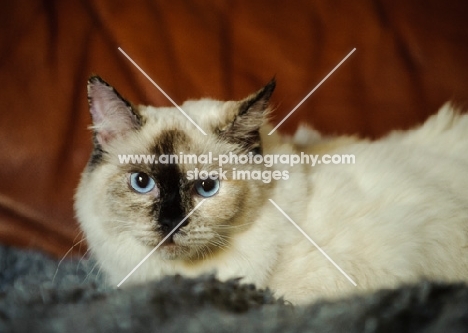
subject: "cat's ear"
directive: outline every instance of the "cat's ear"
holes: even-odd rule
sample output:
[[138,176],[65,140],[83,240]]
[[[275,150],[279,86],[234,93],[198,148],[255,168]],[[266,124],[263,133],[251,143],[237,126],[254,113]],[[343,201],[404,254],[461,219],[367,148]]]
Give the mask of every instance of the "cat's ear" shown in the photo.
[[92,128],[95,134],[95,144],[99,145],[103,148],[115,138],[122,136],[129,132],[140,128],[142,120],[140,115],[136,113],[133,106],[126,100],[110,85],[98,76],[91,76],[88,81],[88,102],[93,124]]
[[234,111],[234,115],[229,117],[230,119],[218,129],[221,137],[228,140],[228,141],[238,143],[245,147],[246,150],[258,150],[260,143],[260,137],[259,130],[266,120],[269,110],[268,106],[269,100],[276,86],[276,81],[274,77],[268,84],[258,91],[237,103]]

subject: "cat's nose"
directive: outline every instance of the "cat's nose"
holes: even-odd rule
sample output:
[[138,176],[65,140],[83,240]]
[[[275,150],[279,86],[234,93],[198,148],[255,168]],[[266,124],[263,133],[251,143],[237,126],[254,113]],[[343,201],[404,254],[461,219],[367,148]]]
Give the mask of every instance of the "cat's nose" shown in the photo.
[[185,218],[183,217],[161,217],[159,221],[159,223],[164,234],[168,234],[169,233],[176,228],[178,229],[174,232],[176,232],[181,228],[187,225],[188,223],[188,219],[187,219],[177,228],[178,224]]

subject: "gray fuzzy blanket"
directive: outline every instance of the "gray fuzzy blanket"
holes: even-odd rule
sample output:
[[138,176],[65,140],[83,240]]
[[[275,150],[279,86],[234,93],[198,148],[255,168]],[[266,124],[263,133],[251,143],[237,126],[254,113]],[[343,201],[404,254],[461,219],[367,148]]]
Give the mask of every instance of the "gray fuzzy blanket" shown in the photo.
[[210,276],[188,279],[177,276],[165,278],[161,281],[119,289],[106,288],[101,275],[93,272],[96,263],[89,260],[64,260],[57,271],[58,262],[40,253],[24,251],[0,246],[0,332],[216,332],[445,332],[468,332],[468,287],[463,284],[440,284],[425,282],[395,290],[384,290],[366,296],[349,298],[334,302],[322,302],[302,307],[294,307],[272,297],[271,293],[233,280],[223,283]]

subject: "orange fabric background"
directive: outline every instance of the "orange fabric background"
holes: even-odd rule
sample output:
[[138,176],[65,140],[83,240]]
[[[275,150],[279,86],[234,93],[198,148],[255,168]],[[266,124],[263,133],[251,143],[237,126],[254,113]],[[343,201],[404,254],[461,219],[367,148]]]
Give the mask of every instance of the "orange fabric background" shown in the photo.
[[200,1],[144,1],[101,0],[65,1],[54,0],[32,1],[4,1],[0,15],[0,242],[42,249],[60,256],[69,249],[78,233],[72,207],[74,189],[91,150],[90,119],[87,109],[86,82],[91,73],[99,74],[133,102],[160,106],[171,104],[116,48],[121,47],[178,103],[189,98],[212,97],[220,99],[239,99],[258,89],[276,75],[278,85],[272,100],[277,107],[274,121],[279,122],[354,46],[357,50],[279,129],[291,133],[300,121],[308,122],[325,133],[358,133],[363,136],[378,137],[392,129],[409,127],[422,121],[448,99],[464,104],[468,101],[468,1],[407,1],[403,0],[349,1]]

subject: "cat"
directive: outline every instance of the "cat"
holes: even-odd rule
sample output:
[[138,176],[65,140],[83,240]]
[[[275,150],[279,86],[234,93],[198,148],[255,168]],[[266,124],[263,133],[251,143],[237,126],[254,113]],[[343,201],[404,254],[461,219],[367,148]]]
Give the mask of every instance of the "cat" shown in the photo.
[[[466,281],[468,274],[468,117],[457,112],[448,104],[419,127],[408,131],[396,131],[377,141],[362,140],[356,137],[327,137],[303,127],[294,138],[286,138],[271,130],[268,120],[271,110],[268,102],[276,86],[275,79],[255,93],[239,101],[221,101],[206,99],[186,102],[180,107],[206,134],[201,133],[187,117],[174,107],[136,106],[126,100],[112,87],[98,76],[92,76],[88,83],[88,99],[92,122],[94,148],[75,195],[76,215],[92,253],[113,284],[120,282],[166,237],[166,241],[129,276],[126,284],[138,283],[174,274],[193,276],[215,272],[220,280],[241,277],[242,281],[273,290],[274,294],[296,304],[308,303],[320,298],[335,298],[382,288],[393,288],[402,283],[425,279],[448,281]],[[270,168],[261,164],[228,164],[223,167],[249,172],[274,170],[280,172],[281,178],[269,182],[264,179],[188,179],[187,174],[195,169],[209,171],[218,170],[218,163],[120,163],[118,156],[124,154],[149,155],[212,154],[216,156],[230,153],[249,156],[288,155],[302,153],[324,156],[355,156],[354,164],[277,164]],[[342,272],[289,221],[278,208],[282,209],[336,264]]]

